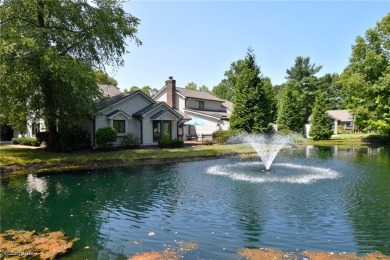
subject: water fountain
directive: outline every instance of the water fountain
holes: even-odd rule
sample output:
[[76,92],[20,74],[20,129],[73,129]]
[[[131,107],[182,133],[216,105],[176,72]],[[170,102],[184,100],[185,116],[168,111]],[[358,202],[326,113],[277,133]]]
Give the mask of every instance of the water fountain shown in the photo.
[[243,143],[248,144],[253,147],[253,148],[261,159],[267,172],[271,168],[272,163],[281,149],[288,144],[292,144],[297,136],[292,134],[290,135],[266,134],[238,134],[229,139],[228,143]]

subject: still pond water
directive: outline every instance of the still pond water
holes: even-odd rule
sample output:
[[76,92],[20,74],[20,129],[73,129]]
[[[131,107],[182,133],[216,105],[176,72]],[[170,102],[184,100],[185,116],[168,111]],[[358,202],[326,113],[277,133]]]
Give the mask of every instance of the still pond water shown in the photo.
[[185,255],[184,259],[238,259],[237,250],[244,247],[271,247],[286,251],[300,252],[304,250],[312,250],[365,253],[377,250],[390,256],[390,148],[361,147],[357,148],[325,147],[305,147],[284,152],[275,160],[270,173],[261,172],[264,167],[258,158],[240,160],[231,158],[191,162],[104,169],[89,171],[66,172],[59,174],[33,174],[26,176],[1,178],[1,232],[10,229],[34,230],[41,232],[47,228],[52,231],[63,230],[70,238],[79,237],[73,249],[64,259],[125,259],[137,253],[163,250],[177,247],[181,241],[198,243],[197,249]]

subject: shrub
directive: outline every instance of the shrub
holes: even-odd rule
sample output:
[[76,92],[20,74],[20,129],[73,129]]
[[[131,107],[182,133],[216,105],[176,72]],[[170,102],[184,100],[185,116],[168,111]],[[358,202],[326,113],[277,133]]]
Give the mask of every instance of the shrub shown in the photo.
[[105,127],[103,128],[99,128],[96,133],[96,141],[97,145],[103,147],[107,147],[112,146],[115,141],[116,141],[117,135],[117,131],[112,127]]
[[221,144],[225,144],[228,140],[230,138],[239,133],[241,132],[237,130],[219,130],[214,133],[216,137],[216,141]]
[[80,126],[76,125],[73,126],[62,130],[59,134],[59,149],[62,151],[70,151],[79,150],[83,149],[88,148],[91,146],[90,136],[89,133]]
[[173,140],[167,140],[159,141],[158,144],[160,148],[179,148],[184,146],[184,142],[181,140],[175,139]]
[[41,132],[37,132],[36,135],[37,140],[41,143],[47,143],[49,136],[49,132],[45,131]]
[[17,144],[31,146],[39,146],[40,144],[40,143],[36,138],[32,137],[21,137],[19,138],[13,138],[12,141],[13,144]]
[[139,137],[135,134],[131,132],[127,132],[125,136],[124,135],[121,141],[121,145],[125,147],[138,147],[140,143]]
[[213,141],[211,140],[206,140],[202,143],[205,145],[212,145],[213,143]]
[[289,129],[286,128],[278,130],[277,134],[282,135],[288,135],[294,133]]

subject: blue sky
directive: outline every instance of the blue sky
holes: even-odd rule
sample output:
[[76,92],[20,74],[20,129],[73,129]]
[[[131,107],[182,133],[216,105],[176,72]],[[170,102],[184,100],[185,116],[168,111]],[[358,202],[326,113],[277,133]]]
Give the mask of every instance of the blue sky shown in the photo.
[[321,76],[326,73],[341,73],[348,64],[352,45],[358,35],[363,36],[366,30],[375,26],[390,10],[390,1],[190,1],[151,1],[139,0],[124,3],[125,10],[141,20],[138,35],[143,44],[139,47],[130,42],[128,46],[129,53],[124,56],[125,65],[110,73],[118,82],[121,89],[137,86],[141,87],[147,85],[159,89],[163,87],[168,76],[174,76],[179,87],[183,87],[190,82],[195,82],[198,86],[205,85],[211,89],[224,78],[224,73],[233,61],[244,58],[248,47],[253,47],[257,62],[263,75],[271,78],[273,84],[285,83],[286,69],[292,67],[297,56],[310,57],[312,63],[324,66],[317,75]]

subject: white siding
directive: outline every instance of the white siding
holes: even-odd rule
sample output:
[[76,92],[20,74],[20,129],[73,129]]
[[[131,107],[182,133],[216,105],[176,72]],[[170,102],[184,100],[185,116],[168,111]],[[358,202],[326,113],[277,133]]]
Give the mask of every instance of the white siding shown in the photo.
[[212,110],[219,111],[221,110],[221,106],[222,102],[218,101],[214,101],[198,99],[188,98],[187,102],[186,103],[186,107],[192,109],[197,109],[196,105],[196,101],[204,101],[204,110]]
[[[211,134],[216,131],[220,129],[220,127],[216,124],[220,124],[220,120],[205,116],[197,114],[189,114],[190,116],[194,118],[195,117],[202,120],[204,123],[203,125],[189,126],[188,127],[190,127],[190,134],[193,135],[195,134],[199,136],[203,134]],[[184,139],[188,134],[188,128],[184,130]]]
[[166,88],[163,90],[155,96],[152,98],[156,101],[165,102],[167,102],[167,99]]
[[153,130],[153,125],[152,121],[148,118],[143,118],[143,144],[146,145],[155,145],[158,143],[153,143],[153,134],[152,136]]
[[[116,110],[120,110],[130,116],[134,113],[138,111],[151,104],[152,103],[140,94],[139,94],[123,101],[113,105],[112,107],[104,109],[102,112],[103,116],[96,117],[96,132],[99,128],[106,127],[113,127],[113,120],[125,120],[125,133],[131,132],[135,133],[139,138],[141,137],[140,128],[140,123],[138,119],[132,118],[128,119],[120,114],[116,115],[113,119],[109,119],[104,115],[106,115]],[[117,140],[114,145],[120,145],[120,141],[123,134],[118,136]]]

